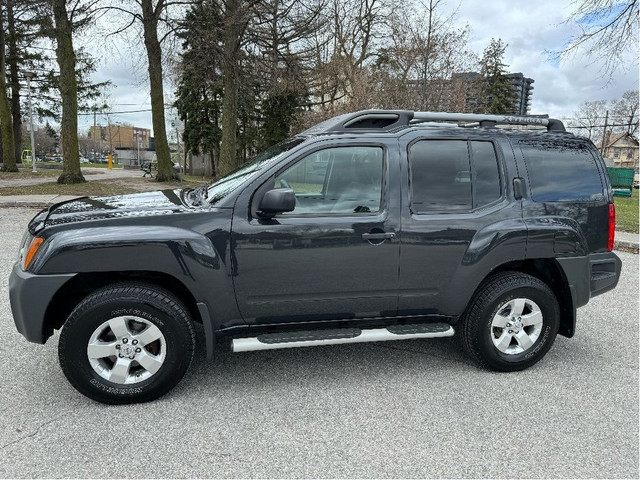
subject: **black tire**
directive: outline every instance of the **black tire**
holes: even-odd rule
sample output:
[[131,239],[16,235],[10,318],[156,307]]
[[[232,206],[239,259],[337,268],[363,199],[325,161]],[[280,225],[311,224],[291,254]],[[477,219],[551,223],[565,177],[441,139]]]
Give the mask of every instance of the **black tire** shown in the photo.
[[[517,272],[504,272],[492,276],[483,283],[474,296],[460,322],[459,331],[463,345],[468,354],[482,366],[491,370],[507,372],[526,369],[538,362],[550,349],[558,333],[560,315],[558,303],[554,294],[544,282],[532,276]],[[496,339],[502,330],[491,326],[494,317],[505,304],[517,298],[531,299],[538,306],[542,315],[542,326],[537,338],[527,349],[520,353],[506,353],[499,350],[492,339],[493,334]],[[518,349],[517,342],[513,338],[513,348]]]
[[[187,310],[174,295],[158,287],[140,283],[120,283],[97,290],[81,301],[69,316],[62,330],[59,341],[59,360],[63,372],[73,387],[86,396],[99,402],[110,404],[127,404],[151,401],[163,395],[176,386],[186,373],[193,358],[195,349],[195,331]],[[87,349],[90,339],[105,322],[115,318],[131,326],[140,325],[150,330],[154,324],[162,334],[162,343],[154,343],[156,349],[162,348],[164,353],[161,365],[155,372],[145,372],[148,377],[130,384],[111,382],[99,375],[90,362]],[[134,362],[132,369],[144,369]],[[127,367],[127,379],[133,375]],[[122,352],[122,345],[117,345],[118,352]],[[109,356],[104,362],[113,361]],[[114,336],[110,341],[118,343]],[[139,319],[139,323],[128,318]],[[127,340],[131,346],[134,340]]]

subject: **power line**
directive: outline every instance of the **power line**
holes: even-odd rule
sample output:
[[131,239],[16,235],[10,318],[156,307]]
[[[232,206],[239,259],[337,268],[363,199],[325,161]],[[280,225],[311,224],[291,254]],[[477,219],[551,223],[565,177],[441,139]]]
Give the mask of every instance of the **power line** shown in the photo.
[[[104,115],[109,114],[107,115],[121,114],[136,113],[149,112],[153,110],[149,109],[141,109],[139,110],[119,111],[115,111],[103,112],[105,111],[97,112],[101,115]],[[78,113],[78,116],[89,116],[94,115],[94,112],[89,112],[85,113]]]
[[628,123],[624,124],[609,124],[580,126],[566,125],[566,128],[581,129],[595,128],[614,127],[628,127],[633,126],[638,124],[635,123]]

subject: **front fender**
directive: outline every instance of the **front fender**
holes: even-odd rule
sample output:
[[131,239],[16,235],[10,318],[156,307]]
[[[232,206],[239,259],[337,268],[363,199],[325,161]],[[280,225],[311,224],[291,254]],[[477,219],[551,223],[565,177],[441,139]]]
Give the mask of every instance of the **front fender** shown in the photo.
[[[56,232],[47,237],[30,269],[34,274],[47,275],[66,273],[131,272],[158,272],[166,274],[181,282],[192,294],[197,303],[205,303],[214,321],[220,323],[241,318],[236,306],[231,274],[228,264],[228,252],[218,250],[208,236],[192,230],[177,227],[149,225],[145,226],[135,225],[76,229]],[[228,242],[215,242],[224,249],[228,248]],[[213,332],[221,325],[212,324]]]

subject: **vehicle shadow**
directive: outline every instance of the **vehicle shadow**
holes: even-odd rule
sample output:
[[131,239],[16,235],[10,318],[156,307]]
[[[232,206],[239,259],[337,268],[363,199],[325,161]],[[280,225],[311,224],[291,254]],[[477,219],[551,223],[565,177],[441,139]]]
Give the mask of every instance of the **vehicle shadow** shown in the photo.
[[[207,360],[204,342],[199,340],[193,361],[189,371],[177,390],[202,390],[212,392],[218,389],[244,388],[248,386],[274,389],[293,384],[311,384],[324,385],[337,381],[358,383],[378,380],[400,373],[409,377],[424,377],[425,372],[436,375],[448,372],[476,368],[475,364],[467,358],[457,337],[432,339],[396,341],[273,350],[240,353],[222,352],[215,354],[213,359]],[[198,339],[204,339],[203,333],[198,325]]]

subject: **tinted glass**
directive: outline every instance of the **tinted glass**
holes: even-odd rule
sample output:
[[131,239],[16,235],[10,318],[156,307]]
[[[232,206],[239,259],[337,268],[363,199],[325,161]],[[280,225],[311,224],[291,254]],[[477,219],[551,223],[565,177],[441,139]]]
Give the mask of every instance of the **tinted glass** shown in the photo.
[[414,213],[447,210],[468,210],[472,208],[471,180],[471,173],[468,150],[466,141],[434,141],[418,141],[410,147],[409,156],[411,187],[411,208]]
[[538,141],[533,142],[521,141],[520,145],[526,162],[532,193],[532,199],[537,202],[574,201],[588,201],[603,193],[603,186],[594,156],[583,143],[574,141],[548,142]]
[[300,160],[283,172],[276,176],[275,188],[283,187],[292,188],[296,194],[296,208],[287,215],[310,214],[345,214],[372,213],[380,211],[381,205],[383,178],[383,149],[379,147],[354,146],[330,148],[315,152]]
[[500,198],[501,194],[500,178],[499,174],[497,157],[492,143],[472,141],[470,142],[471,156],[471,163],[473,164],[475,197],[474,208],[489,204]]

